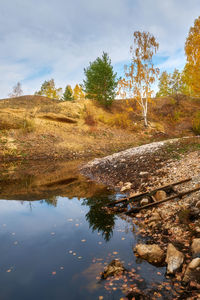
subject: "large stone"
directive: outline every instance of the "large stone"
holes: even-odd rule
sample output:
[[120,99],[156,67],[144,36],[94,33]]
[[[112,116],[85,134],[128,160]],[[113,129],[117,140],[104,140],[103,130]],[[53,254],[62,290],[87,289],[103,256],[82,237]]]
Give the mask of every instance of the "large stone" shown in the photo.
[[184,260],[184,255],[173,246],[174,245],[170,243],[169,245],[168,243],[167,251],[166,260],[165,260],[167,264],[167,272],[168,274],[172,274],[177,270],[179,269],[182,264]]
[[183,282],[188,283],[190,281],[198,281],[196,282],[200,283],[200,258],[194,258],[188,265],[185,272],[183,279]]
[[164,259],[165,255],[163,250],[157,245],[156,244],[150,245],[143,244],[139,244],[135,247],[134,251],[142,258],[146,260],[151,263],[156,264],[162,263]]
[[104,279],[105,279],[110,276],[115,276],[119,274],[119,273],[123,273],[125,270],[125,269],[123,265],[119,260],[115,259],[113,261],[104,268],[104,272],[101,274],[101,278]]
[[161,190],[159,190],[159,192],[158,190],[154,196],[155,200],[158,201],[164,200],[167,196],[165,191]]
[[193,239],[192,245],[191,247],[192,253],[194,257],[200,257],[200,238],[197,238]]

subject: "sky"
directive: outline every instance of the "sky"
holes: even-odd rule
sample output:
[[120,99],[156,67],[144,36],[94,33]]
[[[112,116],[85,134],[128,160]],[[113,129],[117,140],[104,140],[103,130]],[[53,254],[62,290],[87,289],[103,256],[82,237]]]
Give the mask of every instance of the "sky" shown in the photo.
[[74,87],[76,83],[82,83],[84,78],[84,69],[93,61],[104,52],[108,53],[118,77],[123,75],[123,66],[131,61],[130,47],[133,43],[133,31],[148,31],[154,35],[160,46],[154,60],[155,64],[161,71],[165,70],[172,72],[174,68],[182,69],[185,63],[184,46],[190,27],[194,25],[194,21],[200,14],[200,0],[90,0],[0,0],[0,98],[6,98],[18,81],[21,83],[24,94],[32,94],[39,89],[44,81],[53,78],[57,87],[65,88],[68,83]]

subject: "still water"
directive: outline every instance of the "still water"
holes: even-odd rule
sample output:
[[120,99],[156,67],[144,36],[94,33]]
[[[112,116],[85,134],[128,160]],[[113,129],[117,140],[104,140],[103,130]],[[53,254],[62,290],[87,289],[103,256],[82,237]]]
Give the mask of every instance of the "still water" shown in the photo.
[[79,176],[69,166],[61,167],[58,173],[58,166],[48,173],[44,167],[42,172],[34,172],[30,174],[30,167],[26,166],[12,166],[10,172],[7,165],[0,181],[0,229],[0,299],[7,300],[21,299],[19,300],[46,299],[50,300],[69,299],[119,299],[127,293],[124,289],[127,284],[127,279],[119,278],[115,281],[101,280],[100,275],[106,265],[116,258],[120,259],[128,270],[134,269],[136,279],[131,279],[133,285],[137,283],[143,291],[164,279],[164,268],[159,269],[143,261],[137,260],[132,249],[140,238],[137,234],[137,230],[129,219],[125,220],[118,216],[106,214],[101,208],[104,204],[119,197],[105,187],[97,185]]

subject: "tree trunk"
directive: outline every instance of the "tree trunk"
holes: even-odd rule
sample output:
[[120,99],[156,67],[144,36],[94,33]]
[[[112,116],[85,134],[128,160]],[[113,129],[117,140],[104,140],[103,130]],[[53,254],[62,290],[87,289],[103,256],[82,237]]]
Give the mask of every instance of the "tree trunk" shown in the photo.
[[148,115],[144,114],[144,123],[145,127],[148,127],[147,116]]

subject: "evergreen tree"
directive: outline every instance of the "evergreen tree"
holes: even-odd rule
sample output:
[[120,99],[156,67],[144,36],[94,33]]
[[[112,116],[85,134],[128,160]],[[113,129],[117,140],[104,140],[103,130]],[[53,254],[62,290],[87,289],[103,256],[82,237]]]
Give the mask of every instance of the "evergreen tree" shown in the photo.
[[106,107],[111,106],[112,102],[115,97],[116,93],[117,82],[116,77],[116,73],[114,73],[113,68],[111,64],[111,61],[107,53],[103,53],[102,58],[98,57],[94,62],[90,63],[89,67],[85,69],[84,70],[85,75],[86,79],[84,81],[84,91],[86,94],[87,98],[96,100],[101,104]]
[[73,93],[72,89],[70,85],[67,85],[65,89],[65,91],[62,98],[63,101],[71,101],[75,98],[73,98]]

